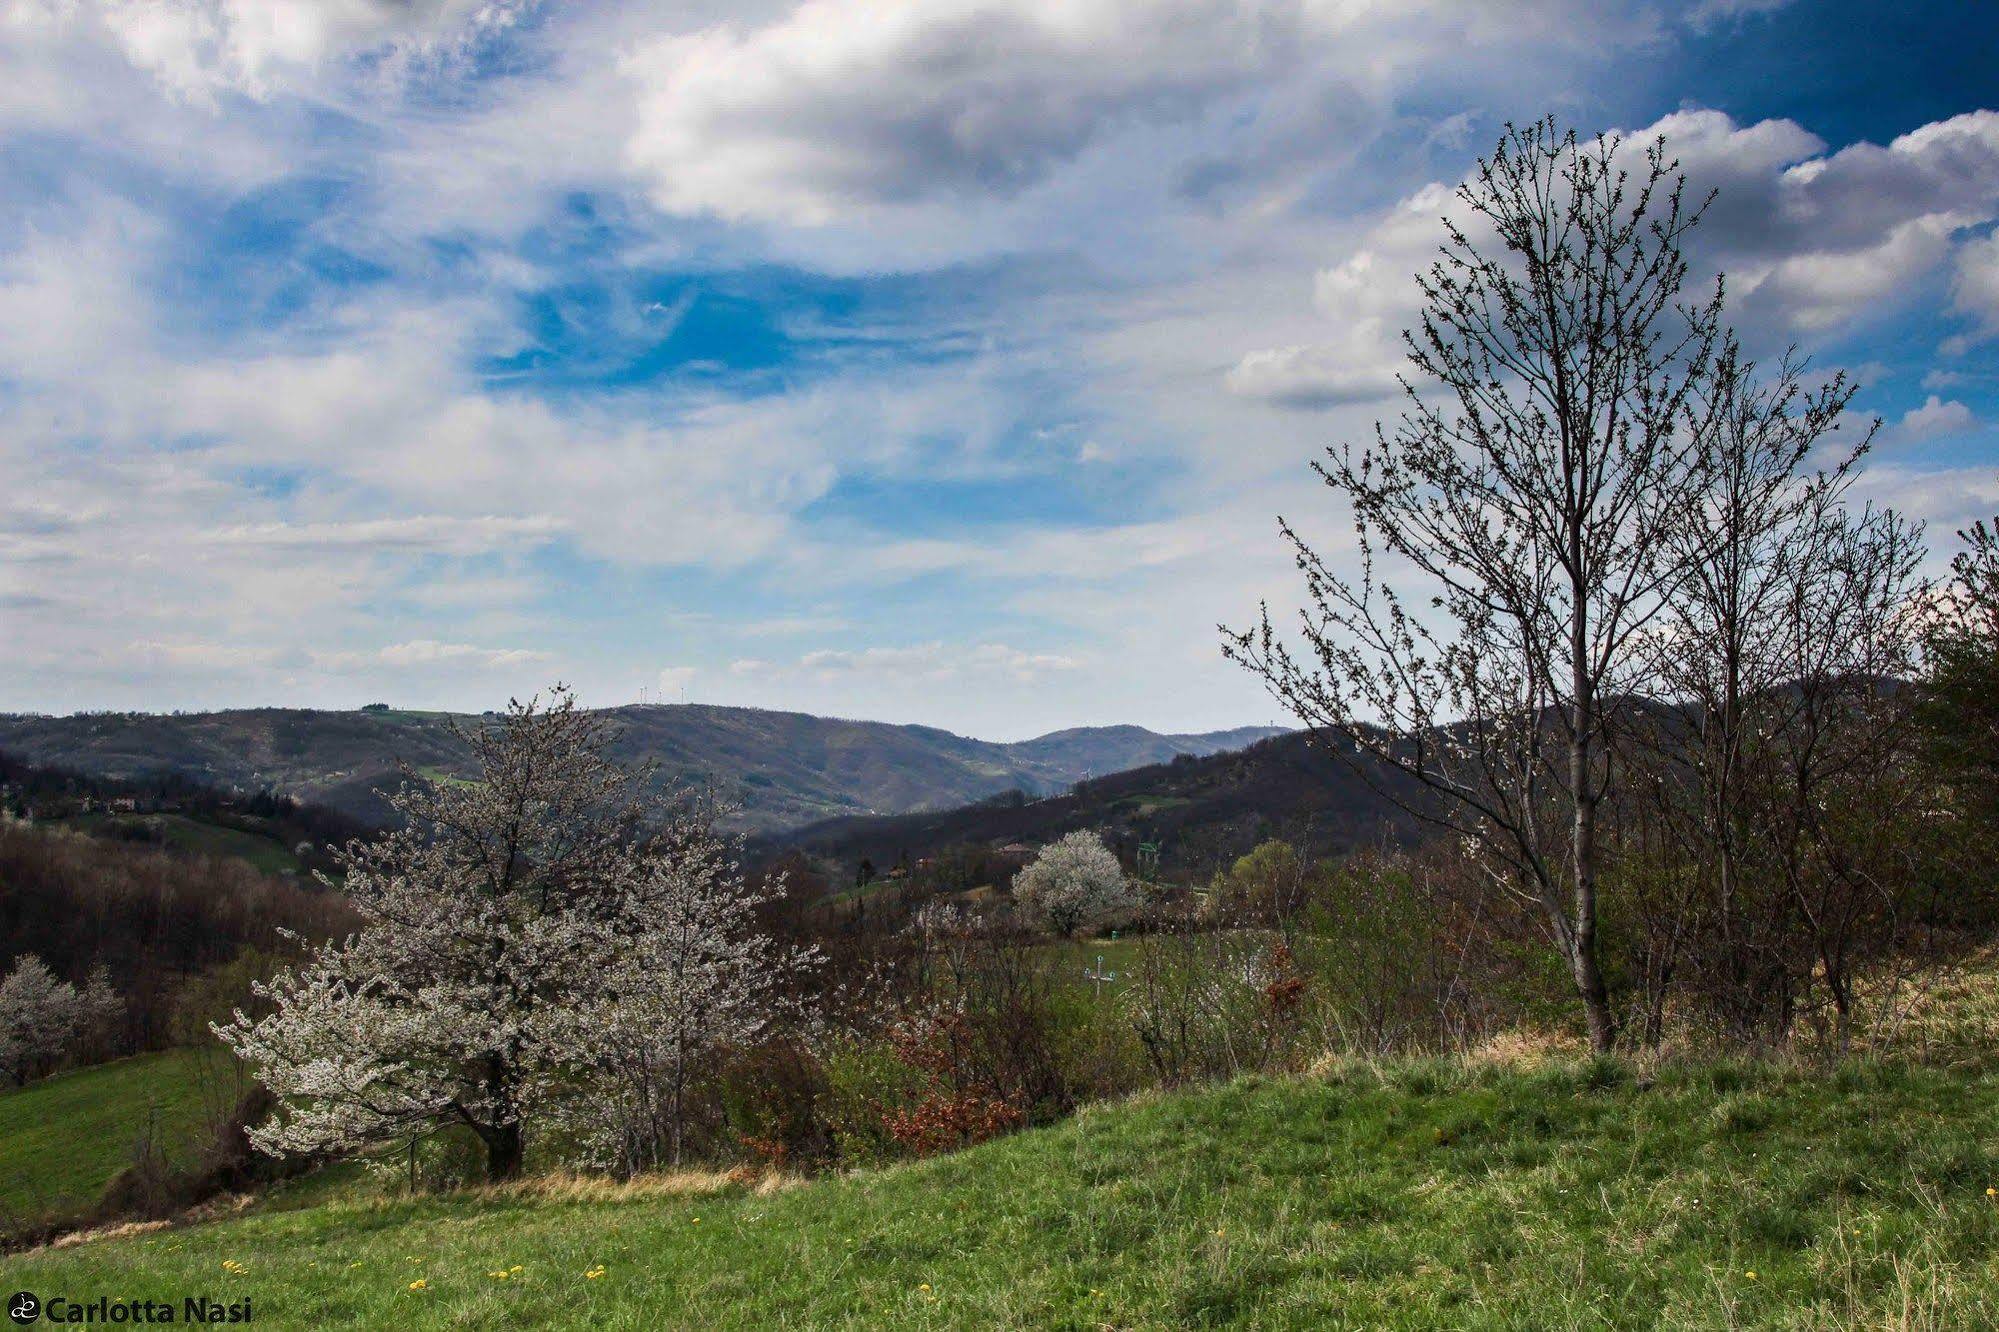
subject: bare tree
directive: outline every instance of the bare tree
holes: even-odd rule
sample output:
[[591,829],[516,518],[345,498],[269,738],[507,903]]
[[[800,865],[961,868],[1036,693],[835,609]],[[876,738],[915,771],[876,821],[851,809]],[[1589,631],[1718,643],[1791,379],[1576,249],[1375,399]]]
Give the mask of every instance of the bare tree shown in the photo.
[[[1876,424],[1838,440],[1854,390],[1841,376],[1809,389],[1802,364],[1788,357],[1764,380],[1731,343],[1719,357],[1699,413],[1708,442],[1697,524],[1673,532],[1688,573],[1665,607],[1656,637],[1656,689],[1674,706],[1643,731],[1677,858],[1674,876],[1684,887],[1672,937],[1695,949],[1703,996],[1739,1036],[1782,1035],[1808,990],[1823,985],[1844,1031],[1851,1009],[1854,963],[1898,935],[1916,873],[1881,863],[1881,854],[1904,844],[1905,802],[1915,796],[1908,769],[1909,711],[1897,685],[1913,667],[1912,605],[1921,600],[1919,530],[1891,513],[1853,506],[1846,493]],[[1815,469],[1811,460],[1830,448],[1829,465]]]
[[[1671,533],[1686,520],[1702,441],[1687,420],[1718,346],[1721,290],[1689,303],[1683,241],[1706,205],[1690,201],[1662,139],[1646,147],[1635,165],[1615,137],[1582,142],[1548,120],[1509,130],[1457,194],[1468,220],[1447,220],[1439,258],[1416,279],[1425,303],[1419,327],[1404,333],[1410,363],[1404,416],[1365,445],[1333,447],[1314,470],[1353,507],[1361,560],[1356,576],[1340,575],[1281,519],[1307,586],[1295,653],[1264,611],[1259,627],[1225,634],[1225,651],[1363,771],[1401,770],[1435,798],[1417,809],[1476,838],[1509,888],[1537,903],[1582,1000],[1594,1049],[1613,1049],[1618,1029],[1598,956],[1599,810],[1614,782],[1606,731],[1623,692],[1642,675],[1640,636],[1685,564]],[[1430,589],[1429,610],[1420,610],[1377,571],[1377,556],[1393,558]]]
[[[1857,641],[1840,642],[1855,578],[1872,583],[1884,573],[1867,557],[1890,554],[1895,545],[1873,541],[1883,520],[1869,514],[1854,522],[1844,496],[1876,427],[1871,424],[1826,467],[1814,470],[1810,459],[1837,435],[1855,390],[1842,376],[1808,388],[1803,365],[1788,355],[1765,382],[1731,339],[1722,349],[1696,410],[1708,445],[1692,522],[1668,532],[1687,573],[1656,625],[1653,688],[1672,708],[1633,719],[1637,756],[1649,773],[1665,839],[1661,876],[1672,887],[1642,908],[1649,1038],[1659,1035],[1658,1016],[1686,948],[1698,946],[1704,989],[1738,1034],[1751,1034],[1773,1012],[1789,1011],[1795,930],[1778,881],[1773,801],[1782,799],[1784,752]],[[1843,568],[1853,572],[1829,588],[1828,577]]]
[[1922,714],[1929,737],[1930,756],[1948,788],[1953,803],[1974,820],[1975,830],[1988,839],[1999,826],[1999,517],[1958,532],[1962,547],[1952,560],[1952,572],[1925,633],[1923,646],[1927,667]]

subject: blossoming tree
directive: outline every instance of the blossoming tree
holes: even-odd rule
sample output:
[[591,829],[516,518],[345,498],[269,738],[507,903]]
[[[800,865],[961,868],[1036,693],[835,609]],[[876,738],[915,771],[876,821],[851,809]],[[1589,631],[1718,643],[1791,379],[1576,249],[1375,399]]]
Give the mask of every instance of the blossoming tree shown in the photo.
[[1014,878],[1014,899],[1065,938],[1085,926],[1108,920],[1134,909],[1138,900],[1118,861],[1096,832],[1080,829],[1047,846]]
[[58,978],[35,954],[22,955],[13,970],[0,983],[0,1071],[19,1084],[57,1059],[86,1023],[89,1004],[75,986]]
[[607,757],[609,726],[558,685],[548,704],[514,702],[498,723],[467,734],[480,771],[475,781],[407,782],[393,801],[403,826],[373,843],[357,843],[341,853],[347,893],[365,920],[354,936],[322,946],[301,965],[257,989],[272,1011],[254,1019],[241,1012],[215,1030],[280,1098],[279,1112],[250,1133],[257,1148],[275,1155],[354,1152],[455,1123],[468,1126],[484,1145],[489,1179],[509,1179],[521,1169],[527,1126],[580,1097],[615,1102],[637,1054],[665,1051],[682,1088],[688,1052],[755,1033],[753,1015],[776,987],[777,951],[751,929],[752,894],[700,810],[652,807],[644,799],[647,771],[622,768]]

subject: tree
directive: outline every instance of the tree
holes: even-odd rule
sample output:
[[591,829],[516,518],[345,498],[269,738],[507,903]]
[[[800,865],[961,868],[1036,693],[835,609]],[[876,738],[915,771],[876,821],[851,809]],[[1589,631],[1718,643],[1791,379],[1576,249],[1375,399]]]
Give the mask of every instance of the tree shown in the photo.
[[[789,983],[817,958],[816,949],[783,947],[755,928],[756,909],[783,894],[782,879],[760,890],[747,889],[726,846],[710,835],[707,816],[685,813],[653,836],[632,894],[643,933],[617,957],[605,979],[612,998],[599,1018],[601,1031],[579,1033],[579,1043],[595,1043],[604,1050],[602,1090],[584,1099],[582,1107],[593,1122],[615,1127],[614,1162],[625,1174],[683,1161],[690,1082],[699,1065],[720,1050],[747,1046],[791,1009]],[[607,1119],[599,1102],[607,1092],[616,1112]]]
[[1921,710],[1931,758],[1952,792],[1953,802],[1988,840],[1999,827],[1999,518],[1990,523],[1980,522],[1958,534],[1964,546],[1952,560],[1952,574],[1924,636],[1924,653],[1928,668]]
[[[1655,687],[1674,708],[1640,730],[1675,844],[1681,898],[1663,935],[1670,949],[1692,949],[1704,994],[1739,1035],[1782,1032],[1816,976],[1843,1020],[1850,1009],[1853,964],[1864,934],[1893,935],[1900,894],[1891,885],[1855,881],[1860,850],[1894,820],[1907,737],[1907,708],[1886,684],[1908,676],[1913,663],[1910,606],[1919,596],[1920,535],[1894,513],[1850,505],[1846,493],[1876,426],[1869,425],[1843,449],[1836,438],[1855,389],[1841,376],[1808,388],[1802,364],[1787,356],[1766,380],[1731,342],[1723,348],[1695,416],[1707,439],[1694,522],[1667,532],[1686,574],[1664,603],[1655,638]],[[1678,960],[1667,955],[1655,967],[1662,985]],[[1830,452],[1831,466],[1813,471],[1808,460]]]
[[[1258,628],[1224,632],[1225,653],[1253,672],[1319,736],[1371,778],[1380,763],[1413,777],[1431,796],[1414,810],[1477,840],[1505,885],[1536,903],[1570,971],[1596,1050],[1611,1050],[1618,1032],[1598,950],[1599,812],[1615,781],[1607,737],[1619,701],[1642,668],[1640,636],[1685,565],[1670,539],[1700,481],[1700,434],[1685,427],[1695,391],[1709,376],[1719,338],[1721,291],[1689,304],[1683,241],[1706,205],[1690,204],[1662,139],[1646,148],[1634,177],[1615,137],[1582,143],[1547,120],[1509,130],[1457,193],[1466,221],[1447,220],[1440,258],[1416,280],[1425,304],[1418,328],[1404,332],[1410,367],[1401,422],[1362,446],[1333,447],[1314,470],[1352,506],[1361,559],[1356,576],[1339,575],[1282,519],[1307,587],[1297,654],[1275,631],[1266,606]],[[1430,588],[1429,610],[1421,612],[1376,569],[1385,554]]]
[[1137,898],[1116,857],[1095,831],[1078,830],[1047,846],[1014,878],[1013,898],[1060,935],[1067,938],[1084,926],[1103,922],[1136,909]]
[[66,1051],[85,1019],[85,1007],[76,987],[54,975],[39,957],[29,953],[20,958],[12,972],[0,984],[0,1070],[20,1085],[52,1064]]
[[1310,903],[1315,891],[1322,886],[1325,871],[1283,840],[1266,841],[1235,861],[1226,873],[1217,873],[1210,889],[1210,908],[1221,920],[1279,926],[1288,936],[1296,919]]
[[[280,1099],[279,1114],[250,1132],[258,1148],[277,1155],[360,1150],[456,1123],[468,1126],[484,1145],[489,1178],[506,1179],[521,1169],[527,1127],[614,1064],[623,1015],[642,1003],[654,1013],[690,1000],[691,986],[672,969],[686,955],[685,922],[674,906],[696,881],[708,892],[741,891],[740,876],[703,825],[686,815],[657,830],[656,811],[639,800],[647,772],[622,769],[607,759],[608,726],[558,685],[548,705],[515,702],[493,723],[465,734],[480,770],[477,781],[430,784],[410,778],[393,800],[404,826],[371,844],[354,843],[341,852],[346,891],[364,921],[351,937],[321,947],[304,963],[254,988],[273,1008],[254,1021],[241,1012],[215,1029]],[[734,971],[710,970],[717,983],[742,979]]]

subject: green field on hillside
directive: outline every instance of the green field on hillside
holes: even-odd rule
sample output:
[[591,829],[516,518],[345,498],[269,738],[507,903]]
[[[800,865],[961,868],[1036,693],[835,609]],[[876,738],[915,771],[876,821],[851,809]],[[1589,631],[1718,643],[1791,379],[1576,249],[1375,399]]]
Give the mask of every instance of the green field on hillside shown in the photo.
[[1343,1064],[1319,1079],[1263,1080],[1091,1109],[1072,1121],[931,1161],[761,1193],[732,1186],[705,1197],[606,1189],[275,1207],[232,1219],[0,1260],[0,1288],[69,1296],[252,1298],[258,1323],[284,1327],[484,1327],[516,1322],[590,1328],[925,1327],[1781,1328],[1999,1326],[1999,1099],[1999,1075],[1873,1065],[1821,1071],[1728,1063],[1661,1070],[1653,1081],[1609,1061],[1526,1069],[1422,1061],[1374,1068]]
[[233,1108],[239,1074],[226,1053],[182,1049],[137,1056],[63,1074],[0,1094],[0,1223],[21,1223],[75,1216],[94,1204],[108,1182],[131,1162],[136,1145],[148,1135],[173,1159],[202,1143],[218,1115]]
[[79,829],[100,835],[116,825],[142,823],[157,829],[167,846],[196,854],[239,859],[268,874],[300,873],[301,864],[293,850],[275,836],[178,814],[124,815],[86,814],[65,821]]

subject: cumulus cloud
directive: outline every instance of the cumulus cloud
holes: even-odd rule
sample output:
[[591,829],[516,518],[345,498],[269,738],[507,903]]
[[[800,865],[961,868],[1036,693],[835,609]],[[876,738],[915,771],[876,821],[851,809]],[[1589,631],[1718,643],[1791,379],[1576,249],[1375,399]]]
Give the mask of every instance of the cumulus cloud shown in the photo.
[[1325,344],[1282,347],[1248,352],[1228,373],[1224,382],[1231,393],[1291,407],[1315,408],[1382,399],[1398,392],[1397,365],[1393,343],[1382,338],[1378,321],[1362,321],[1356,325],[1357,340],[1369,344],[1357,355],[1345,348]]
[[1976,416],[1963,402],[1943,399],[1932,393],[1922,405],[1906,412],[1897,423],[1895,432],[1898,440],[1915,441],[1967,431],[1976,424]]
[[1942,267],[1967,228],[1999,217],[1999,112],[1977,111],[1923,126],[1884,145],[1860,142],[1829,154],[1801,128],[1786,120],[1742,127],[1720,112],[1705,111],[1667,117],[1640,134],[1665,133],[1698,187],[1721,189],[1721,199],[1699,232],[1699,250],[1712,265],[1729,270],[1740,316],[1766,324],[1774,333],[1823,333],[1907,300],[1921,279]]
[[1125,120],[1181,120],[1282,65],[1304,36],[1306,16],[1300,5],[1168,0],[1143,14],[1100,0],[1061,6],[921,0],[886,8],[863,0],[808,0],[766,27],[725,25],[643,44],[625,63],[639,91],[639,122],[626,151],[666,210],[816,224],[855,208],[949,192],[1006,193],[1032,184]]
[[[1172,126],[1186,141],[1174,174],[1189,197],[1288,165],[1333,127],[1356,128],[1342,105],[1386,105],[1402,79],[1418,69],[1429,82],[1455,75],[1448,53],[1476,46],[1523,68],[1590,44],[1613,45],[1657,32],[1645,5],[1586,6],[1554,0],[1502,10],[1454,1],[1156,0],[1140,5],[1099,0],[1054,4],[1041,0],[910,0],[888,8],[862,0],[806,0],[763,21],[732,21],[639,42],[623,63],[637,95],[637,124],[626,145],[627,162],[666,211],[810,226],[921,201],[955,198],[990,201],[1024,191],[1114,140],[1137,140],[1156,151],[1159,129]],[[1224,117],[1246,134],[1212,139],[1206,129]]]
[[94,7],[97,18],[129,60],[179,96],[206,102],[227,91],[260,98],[316,72],[324,62],[361,53],[393,53],[407,57],[439,53],[479,33],[512,24],[531,0],[275,0],[178,0],[168,5],[149,0],[102,0]]
[[1999,232],[1992,232],[1980,239],[1966,243],[1958,250],[1953,286],[1954,307],[1974,319],[1981,335],[1988,336],[1999,332]]
[[[1841,330],[1908,299],[1919,280],[1956,259],[1956,307],[1982,320],[1999,314],[1999,240],[1964,241],[1966,230],[1999,217],[1999,113],[1975,112],[1932,124],[1883,145],[1859,143],[1827,155],[1824,141],[1790,120],[1740,125],[1722,111],[1682,111],[1621,135],[1629,157],[1662,135],[1689,178],[1692,198],[1718,192],[1691,244],[1700,267],[1729,274],[1732,318],[1762,347]],[[1322,342],[1249,351],[1224,380],[1236,394],[1317,407],[1386,393],[1402,357],[1390,330],[1412,324],[1418,310],[1411,275],[1428,263],[1441,235],[1440,217],[1473,226],[1447,185],[1434,183],[1415,191],[1376,221],[1344,259],[1315,273],[1312,294],[1330,330]]]

